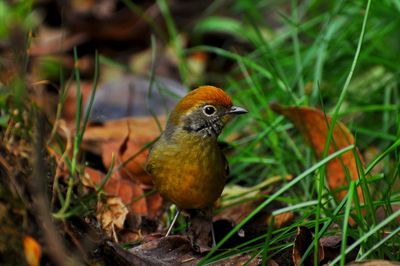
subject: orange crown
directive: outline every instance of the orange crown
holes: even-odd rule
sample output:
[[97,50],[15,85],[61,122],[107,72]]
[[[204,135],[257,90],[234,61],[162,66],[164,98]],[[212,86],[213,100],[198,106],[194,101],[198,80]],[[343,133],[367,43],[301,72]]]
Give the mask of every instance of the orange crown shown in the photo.
[[175,108],[175,112],[182,113],[187,111],[193,107],[196,106],[207,103],[208,104],[224,106],[228,108],[232,106],[232,101],[230,97],[221,89],[213,86],[201,86],[196,89],[190,92],[183,98],[180,101]]
[[180,100],[176,106],[174,111],[171,114],[169,121],[175,124],[178,124],[180,115],[185,113],[189,110],[196,106],[204,104],[210,104],[220,106],[224,106],[229,109],[232,105],[232,100],[222,89],[212,86],[205,85],[207,86],[201,86],[193,90]]

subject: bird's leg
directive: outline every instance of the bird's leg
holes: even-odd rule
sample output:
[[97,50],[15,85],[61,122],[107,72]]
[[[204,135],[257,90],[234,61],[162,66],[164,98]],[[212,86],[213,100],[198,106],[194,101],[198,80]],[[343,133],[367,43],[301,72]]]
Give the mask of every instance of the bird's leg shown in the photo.
[[211,233],[212,241],[212,247],[215,247],[216,245],[215,231],[214,230],[212,214],[212,208],[210,207],[203,210],[205,215],[205,216],[210,224],[209,223]]
[[171,223],[165,236],[165,237],[169,236],[169,235],[171,232],[173,227],[176,222],[176,221],[179,216],[181,212],[181,210],[179,209],[177,209],[176,213]]
[[212,242],[212,247],[215,247],[216,246],[216,242],[214,229],[212,219],[211,222],[211,228]]

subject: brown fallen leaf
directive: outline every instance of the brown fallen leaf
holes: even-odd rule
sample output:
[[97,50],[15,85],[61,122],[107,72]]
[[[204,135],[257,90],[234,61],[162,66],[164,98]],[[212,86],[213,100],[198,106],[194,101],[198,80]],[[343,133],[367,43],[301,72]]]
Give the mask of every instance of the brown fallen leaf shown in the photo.
[[[288,225],[293,221],[294,217],[294,213],[292,212],[286,212],[274,216],[274,224],[273,224],[275,229],[279,229],[284,227]],[[269,222],[272,218],[272,216],[269,216],[267,219],[266,223],[269,224]]]
[[[292,254],[293,262],[295,266],[301,265],[300,264],[300,262],[302,257],[308,248],[309,246],[313,244],[314,237],[312,231],[306,227],[302,226],[297,228],[298,232],[295,239]],[[312,251],[305,259],[303,264],[306,265],[314,265],[314,251]],[[324,251],[320,242],[319,241],[319,246],[318,261],[320,262],[323,260],[324,256]]]
[[[137,139],[130,140],[130,139],[119,141],[113,141],[107,142],[101,145],[102,153],[102,158],[104,166],[108,169],[111,166],[113,158],[113,153],[115,156],[115,167],[119,167],[119,173],[124,177],[128,178],[132,180],[137,180],[146,185],[152,187],[152,179],[150,175],[144,170],[144,166],[147,158],[148,150],[143,148],[149,140],[145,142],[143,140]],[[120,149],[124,144],[125,148],[121,154]]]
[[158,217],[163,203],[163,200],[159,193],[155,193],[151,194],[149,192],[149,194],[146,198],[148,213],[149,218],[153,218]]
[[[75,128],[75,123],[77,107],[76,108],[77,96],[77,84],[76,82],[72,82],[69,88],[68,93],[65,100],[63,108],[62,118],[67,122],[68,126],[71,130],[71,132],[74,132]],[[83,106],[90,95],[92,90],[92,82],[86,81],[80,81],[80,88],[82,96],[82,106]]]
[[345,265],[350,266],[399,266],[400,264],[400,262],[391,261],[381,260],[365,260],[367,261],[353,262]]
[[24,250],[26,260],[29,266],[36,266],[40,265],[40,262],[42,253],[40,244],[33,238],[30,236],[25,236],[23,240]]
[[[94,133],[88,134],[101,143],[102,156],[103,162],[106,168],[110,168],[114,161],[113,173],[104,188],[105,191],[120,197],[124,203],[130,206],[130,210],[134,212],[135,214],[152,218],[156,217],[162,205],[162,199],[157,193],[150,197],[145,197],[145,190],[152,191],[152,179],[145,171],[143,166],[145,163],[147,155],[147,150],[143,148],[145,145],[145,141],[151,141],[142,135],[133,137],[133,132],[137,132],[139,125],[142,126],[145,120],[120,120],[124,122],[112,122],[111,125],[118,125],[124,129],[119,131],[115,126],[108,127],[107,130],[102,130],[100,135],[98,130],[90,131]],[[95,184],[100,185],[104,177],[98,176],[98,173],[94,173],[92,179]],[[154,120],[151,120],[154,127],[156,127]],[[122,131],[125,135],[121,135]]]
[[[129,210],[137,215],[144,216],[155,217],[160,208],[162,203],[161,198],[158,194],[154,194],[151,198],[144,197],[145,192],[141,186],[141,184],[136,181],[123,178],[117,173],[114,173],[109,179],[104,186],[104,190],[107,194],[121,198],[123,203],[128,206]],[[97,190],[104,183],[105,174],[99,171],[89,167],[85,167],[85,175],[82,181],[85,186],[93,188]],[[148,205],[152,206],[149,210]]]
[[[324,252],[324,257],[322,261],[321,262],[322,266],[327,264],[341,254],[341,250],[342,236],[338,235],[333,235],[335,236],[330,236],[322,237],[320,240],[320,244],[322,245]],[[359,247],[356,248],[346,255],[346,257],[345,261],[348,262],[355,260],[357,256],[359,249]],[[354,241],[351,237],[347,237],[347,245],[350,245],[354,243]]]
[[[269,105],[273,111],[283,115],[290,120],[302,134],[312,147],[317,157],[321,159],[324,153],[325,145],[329,130],[328,125],[332,119],[327,115],[325,116],[321,111],[313,108],[292,106],[286,107],[276,104]],[[359,176],[357,164],[354,156],[353,149],[332,160],[327,164],[326,173],[329,186],[339,202],[346,196],[348,183],[346,177],[349,176],[351,180],[357,180]],[[354,137],[344,124],[338,121],[334,126],[332,138],[329,148],[328,154],[332,154],[336,151],[346,147],[355,143]],[[363,197],[361,187],[357,188],[359,201],[363,203]],[[357,150],[358,156],[364,166],[362,155]]]
[[[98,124],[89,125],[85,132],[85,134],[82,141],[88,145],[95,144],[99,144],[112,141],[119,141],[120,143],[127,137],[129,130],[132,132],[130,138],[145,140],[153,140],[158,137],[161,133],[156,120],[152,117],[144,116],[145,117],[124,118],[115,120],[111,120],[107,121],[102,124],[98,125]],[[161,125],[165,125],[166,121],[166,116],[158,116],[157,119]],[[90,151],[96,154],[100,154],[100,150],[99,147],[91,149],[88,147]]]
[[268,261],[267,259],[266,266],[279,266],[279,265],[275,260],[271,259],[269,259]]
[[201,257],[194,251],[190,242],[186,237],[182,236],[169,236],[149,242],[143,244],[137,247],[130,249],[129,252],[138,256],[142,257],[143,260],[148,262],[150,266],[151,265],[196,265]]
[[105,202],[98,202],[97,206],[96,215],[97,220],[101,222],[102,228],[108,236],[108,237],[112,237],[118,243],[117,232],[122,229],[127,215],[129,211],[125,205],[119,197],[108,197]]
[[[184,265],[191,266],[198,265],[198,262],[201,260],[202,256],[194,251],[191,246],[190,242],[186,237],[180,236],[169,236],[147,242],[139,246],[133,248],[128,251],[120,247],[117,243],[109,242],[105,243],[104,251],[107,255],[108,265]],[[260,265],[261,261],[258,257],[252,258],[252,256],[247,254],[239,254],[241,255],[234,256],[218,261],[218,265],[224,266],[241,265],[248,265],[253,266]]]
[[[152,182],[151,178],[143,168],[147,158],[148,150],[143,147],[155,139],[160,135],[160,130],[154,118],[150,117],[142,117],[140,118],[133,118],[108,121],[101,125],[92,125],[88,127],[83,138],[83,143],[84,149],[90,151],[95,154],[98,154],[102,156],[103,163],[107,169],[111,166],[113,153],[116,156],[115,161],[115,167],[124,162],[120,172],[122,176],[135,180],[138,180],[142,183],[152,187]],[[160,124],[165,124],[167,118],[163,117],[159,117]],[[122,144],[126,146],[123,153],[119,152]]]

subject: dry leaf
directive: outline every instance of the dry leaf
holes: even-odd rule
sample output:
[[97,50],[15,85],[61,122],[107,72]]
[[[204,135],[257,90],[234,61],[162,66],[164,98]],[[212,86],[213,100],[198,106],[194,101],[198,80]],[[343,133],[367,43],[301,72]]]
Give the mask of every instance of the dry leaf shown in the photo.
[[[130,180],[122,178],[118,173],[114,173],[109,179],[105,185],[104,190],[107,194],[120,197],[122,201],[131,211],[137,215],[155,217],[161,206],[161,201],[159,197],[155,196],[151,197],[147,200],[144,196],[145,192],[141,186],[137,181]],[[85,171],[85,176],[82,181],[84,185],[93,188],[97,190],[102,184],[104,180],[105,175],[99,171],[86,166]],[[149,203],[151,207],[151,212],[149,212],[148,205]]]
[[[109,121],[100,126],[89,126],[86,131],[83,140],[84,148],[96,154],[101,154],[104,164],[107,169],[110,167],[113,153],[115,157],[115,167],[124,162],[126,163],[121,167],[121,175],[134,180],[138,180],[142,183],[151,186],[152,182],[151,178],[144,169],[147,157],[148,150],[142,148],[147,144],[156,139],[160,133],[158,126],[154,118],[146,117],[141,118],[134,118]],[[166,123],[166,117],[159,117],[160,124]],[[122,145],[126,145],[125,151],[120,155],[120,149]],[[128,135],[130,138],[126,141]]]
[[[321,159],[323,155],[328,134],[329,129],[327,124],[332,120],[329,116],[325,116],[322,112],[316,109],[301,107],[284,107],[277,104],[271,104],[271,109],[276,112],[281,114],[293,122],[293,123],[311,145],[317,157]],[[332,160],[327,164],[326,173],[329,186],[332,191],[345,188],[349,185],[345,176],[349,176],[353,180],[358,180],[358,170],[356,161],[354,156],[353,149]],[[333,131],[332,140],[330,145],[328,154],[332,154],[336,151],[356,143],[353,136],[346,126],[340,122],[336,122]],[[347,195],[347,189],[334,193],[339,202]],[[358,195],[361,203],[363,201],[363,197],[361,187],[358,187]],[[358,151],[358,156],[363,164],[363,159],[360,153]]]
[[158,215],[161,210],[163,200],[159,193],[153,193],[155,194],[148,195],[146,198],[147,207],[148,211],[148,216],[151,218],[159,216],[160,215]]
[[105,203],[99,201],[97,205],[96,216],[97,220],[100,221],[103,229],[109,237],[112,237],[117,242],[117,231],[122,229],[127,215],[129,211],[125,205],[119,197],[108,197]]
[[[138,141],[145,143],[149,141],[153,140],[159,136],[161,132],[158,126],[157,122],[154,117],[144,117],[126,118],[120,119],[107,121],[100,125],[91,125],[86,129],[85,134],[82,141],[88,145],[93,144],[99,144],[107,142],[112,142],[116,141],[121,143],[127,136],[130,130],[132,132],[129,139],[135,139]],[[165,125],[166,121],[166,115],[157,117],[160,125]],[[100,152],[96,152],[96,149],[90,150],[96,154],[100,154]]]
[[[107,255],[108,260],[108,264],[113,265],[178,265],[193,266],[198,264],[202,257],[193,250],[188,239],[183,236],[170,236],[152,240],[129,250],[122,249],[117,243],[107,242],[104,250]],[[249,265],[251,266],[260,265],[261,261],[258,257],[252,258],[252,256],[248,254],[242,254],[218,261],[218,265],[224,266],[241,265]]]
[[[292,212],[286,212],[284,213],[279,214],[275,216],[274,217],[274,227],[275,229],[279,229],[284,227],[288,225],[293,221],[294,217],[294,213]],[[269,216],[266,223],[269,224],[269,222],[272,217],[273,216]]]
[[[72,82],[70,86],[64,103],[62,117],[67,123],[72,132],[74,132],[75,128],[75,123],[77,107],[76,105],[77,99],[77,84],[76,82]],[[80,81],[80,86],[82,97],[82,109],[84,105],[90,94],[92,90],[92,82],[86,81]]]
[[[199,261],[200,257],[199,255],[195,253],[189,241],[186,237],[182,236],[169,236],[171,237],[166,237],[149,242],[143,244],[137,247],[130,249],[129,252],[138,256],[149,265],[195,265]],[[138,265],[134,263],[133,263],[132,265]]]
[[[143,184],[150,186],[152,186],[152,179],[150,175],[144,170],[144,166],[146,162],[147,158],[148,150],[143,150],[145,143],[135,140],[130,140],[125,143],[126,146],[126,150],[123,154],[119,154],[120,147],[124,144],[124,142],[109,142],[102,144],[102,155],[103,163],[107,169],[111,166],[113,153],[115,157],[115,167],[120,167],[119,171],[120,171],[121,176],[126,177],[132,180],[139,180]],[[123,167],[119,165],[124,164]]]
[[[329,236],[323,237],[320,240],[320,244],[322,245],[324,252],[324,258],[321,262],[322,266],[323,265],[327,264],[341,254],[341,250],[342,236],[339,235],[335,236],[337,235],[333,236]],[[352,261],[356,259],[359,249],[359,247],[355,248],[351,252],[346,255],[346,262]],[[347,244],[348,246],[354,243],[354,241],[351,237],[347,237]]]
[[399,266],[400,264],[400,262],[389,261],[383,260],[366,260],[368,261],[354,262],[347,264],[347,266]]
[[[302,227],[298,227],[298,232],[295,239],[292,253],[293,261],[294,265],[296,266],[300,265],[300,262],[302,257],[310,245],[312,245],[314,239],[313,234],[307,227],[301,226]],[[313,260],[314,262],[314,255],[313,250],[306,258],[304,261],[304,265],[314,265]],[[320,241],[319,244],[319,249],[318,260],[319,262],[323,260],[324,256],[324,251],[322,247]]]
[[266,266],[279,266],[279,265],[275,260],[271,259],[269,259],[268,261],[267,259]]
[[40,245],[35,239],[30,236],[25,236],[23,240],[25,257],[29,266],[36,266],[40,265],[41,255],[42,254]]

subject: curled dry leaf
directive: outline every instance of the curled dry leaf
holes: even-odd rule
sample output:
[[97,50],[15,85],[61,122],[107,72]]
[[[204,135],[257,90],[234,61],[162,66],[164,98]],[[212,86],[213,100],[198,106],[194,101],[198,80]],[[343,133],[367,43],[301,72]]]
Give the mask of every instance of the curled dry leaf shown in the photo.
[[[298,232],[295,239],[292,254],[293,262],[295,266],[301,265],[300,264],[300,262],[302,257],[310,245],[312,245],[314,238],[313,233],[306,227],[302,226],[297,228]],[[314,255],[313,251],[305,258],[304,263],[304,265],[314,265],[313,260],[314,262]],[[324,251],[320,242],[319,241],[319,246],[318,261],[320,262],[323,260],[324,256]]]
[[[331,121],[330,117],[324,114],[319,110],[311,108],[292,106],[288,107],[284,107],[278,104],[271,104],[271,109],[276,112],[283,115],[287,118],[292,121],[305,138],[311,145],[317,157],[322,159],[329,130],[328,125]],[[332,191],[342,190],[334,194],[339,201],[343,199],[347,193],[346,187],[349,185],[345,176],[349,176],[353,180],[359,179],[358,169],[355,157],[354,151],[351,150],[332,160],[327,164],[326,173],[329,186]],[[354,137],[344,124],[337,122],[334,126],[332,138],[329,148],[328,154],[331,154],[341,149],[355,144]],[[361,202],[363,202],[363,197],[361,187],[358,187],[358,196]],[[357,149],[358,156],[363,164],[363,158]]]
[[41,255],[42,253],[40,244],[33,238],[30,236],[25,236],[23,240],[24,250],[26,260],[29,266],[36,266],[40,265]]
[[100,221],[103,229],[107,235],[117,241],[117,231],[122,229],[127,215],[129,211],[125,205],[119,197],[108,197],[105,203],[99,201],[97,205],[96,216],[97,220]]

